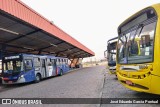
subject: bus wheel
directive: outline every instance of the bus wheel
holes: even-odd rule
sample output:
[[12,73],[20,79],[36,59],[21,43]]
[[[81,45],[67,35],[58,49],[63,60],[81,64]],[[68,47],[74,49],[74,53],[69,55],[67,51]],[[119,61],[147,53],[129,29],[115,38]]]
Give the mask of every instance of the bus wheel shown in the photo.
[[62,76],[63,75],[63,71],[61,69],[60,72],[59,76]]
[[36,81],[36,83],[40,82],[41,78],[40,74],[37,74],[36,77],[35,83]]

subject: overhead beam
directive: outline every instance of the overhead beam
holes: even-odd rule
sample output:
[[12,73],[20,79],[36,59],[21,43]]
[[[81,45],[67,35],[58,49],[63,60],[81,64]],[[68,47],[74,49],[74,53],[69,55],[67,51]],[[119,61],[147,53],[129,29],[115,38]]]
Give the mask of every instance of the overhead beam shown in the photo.
[[83,51],[81,50],[79,51],[78,51],[70,53],[71,54],[75,54]]
[[27,23],[22,20],[20,20],[16,18],[15,18],[11,15],[5,13],[7,12],[4,11],[0,11],[0,13],[2,16],[7,18],[19,24],[25,25],[34,29],[37,28]]
[[[64,43],[64,41],[63,41],[61,42],[60,42],[56,44],[52,45],[51,43],[49,46],[38,49],[38,50],[43,51],[43,50],[54,46],[57,47],[57,45]],[[40,52],[40,54],[41,54],[41,53]]]
[[75,47],[72,48],[63,50],[56,53],[57,55],[55,56],[57,56],[61,53],[67,51],[72,51],[70,50],[77,48]]
[[67,57],[72,57],[70,56],[74,57],[76,52],[77,53],[78,53],[82,51],[81,49],[80,51],[78,51],[68,54]]
[[[42,48],[31,50],[26,51],[26,53],[31,52],[38,51],[38,54],[41,54],[42,52],[46,52],[48,51],[43,51],[43,50],[54,46],[52,45],[50,45]],[[56,44],[53,45],[58,45],[64,43],[64,41],[60,42]],[[49,52],[48,52],[49,54],[51,53]],[[52,54],[53,54],[53,53],[52,52]]]
[[86,54],[88,57],[88,55],[89,54],[85,53],[81,53],[74,56],[78,57],[82,56],[81,57],[85,55]]
[[33,31],[28,33],[24,35],[25,34],[19,34],[19,36],[13,39],[7,41],[4,43],[9,43],[22,38],[27,36],[38,32],[42,30],[40,29]]
[[4,43],[0,43],[1,45],[5,45],[7,47],[11,47],[16,48],[25,49],[28,50],[26,48],[18,46],[6,44]]
[[[33,50],[35,49],[30,49],[26,47],[17,46],[13,45],[6,44],[4,43],[0,43],[3,47],[3,45],[6,47],[11,47],[20,49],[29,50]],[[28,51],[27,51],[28,54],[30,52]],[[47,52],[48,53],[47,51],[43,51],[43,52]],[[26,52],[25,52],[25,53],[26,53]]]

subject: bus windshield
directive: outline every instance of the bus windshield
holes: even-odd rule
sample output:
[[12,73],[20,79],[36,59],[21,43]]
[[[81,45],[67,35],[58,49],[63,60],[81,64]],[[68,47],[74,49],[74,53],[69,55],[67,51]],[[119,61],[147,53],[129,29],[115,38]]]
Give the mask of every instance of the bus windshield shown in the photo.
[[21,70],[22,62],[19,60],[7,60],[9,61],[5,61],[3,64],[4,69],[4,73],[19,73]]
[[[106,57],[108,61],[116,61],[116,47],[118,39],[118,37],[114,37],[116,38],[113,38],[109,40],[108,39],[107,45],[107,49],[108,50],[104,51],[108,53],[105,53],[104,52],[105,56]],[[107,54],[107,57],[106,56],[106,54]]]
[[108,60],[109,62],[116,61],[116,54],[114,53],[109,53],[108,56]]
[[107,56],[108,62],[111,62],[116,61],[116,47],[117,41],[112,42],[114,43],[108,43],[109,45],[108,50],[107,53],[108,51]]
[[138,26],[138,27],[134,29],[129,31],[126,33],[121,33],[120,37],[119,35],[118,48],[118,56],[117,54],[118,59],[118,63],[125,64],[130,63],[128,64],[139,63],[152,62],[153,60],[153,54],[154,48],[153,50],[154,40],[154,34],[156,25],[156,21],[154,21],[147,24]]

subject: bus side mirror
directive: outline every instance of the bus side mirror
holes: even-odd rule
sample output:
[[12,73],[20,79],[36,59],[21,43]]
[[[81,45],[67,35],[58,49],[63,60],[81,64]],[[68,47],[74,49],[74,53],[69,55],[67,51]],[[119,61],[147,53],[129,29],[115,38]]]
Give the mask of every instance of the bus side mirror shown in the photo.
[[104,57],[108,59],[107,55],[107,51],[108,50],[104,51]]
[[109,53],[111,49],[110,47],[110,43],[108,43],[107,50]]

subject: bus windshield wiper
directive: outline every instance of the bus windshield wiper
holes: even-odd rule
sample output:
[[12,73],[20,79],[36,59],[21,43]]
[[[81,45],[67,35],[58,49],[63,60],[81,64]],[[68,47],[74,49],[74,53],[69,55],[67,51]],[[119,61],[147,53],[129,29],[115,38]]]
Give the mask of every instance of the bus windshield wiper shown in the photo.
[[[137,35],[139,37],[141,33],[144,26],[143,24],[139,24],[137,29],[134,35],[133,42],[135,39],[136,33]],[[139,34],[138,32],[138,31],[139,27],[140,29]],[[137,33],[138,33],[138,34],[137,34]]]

